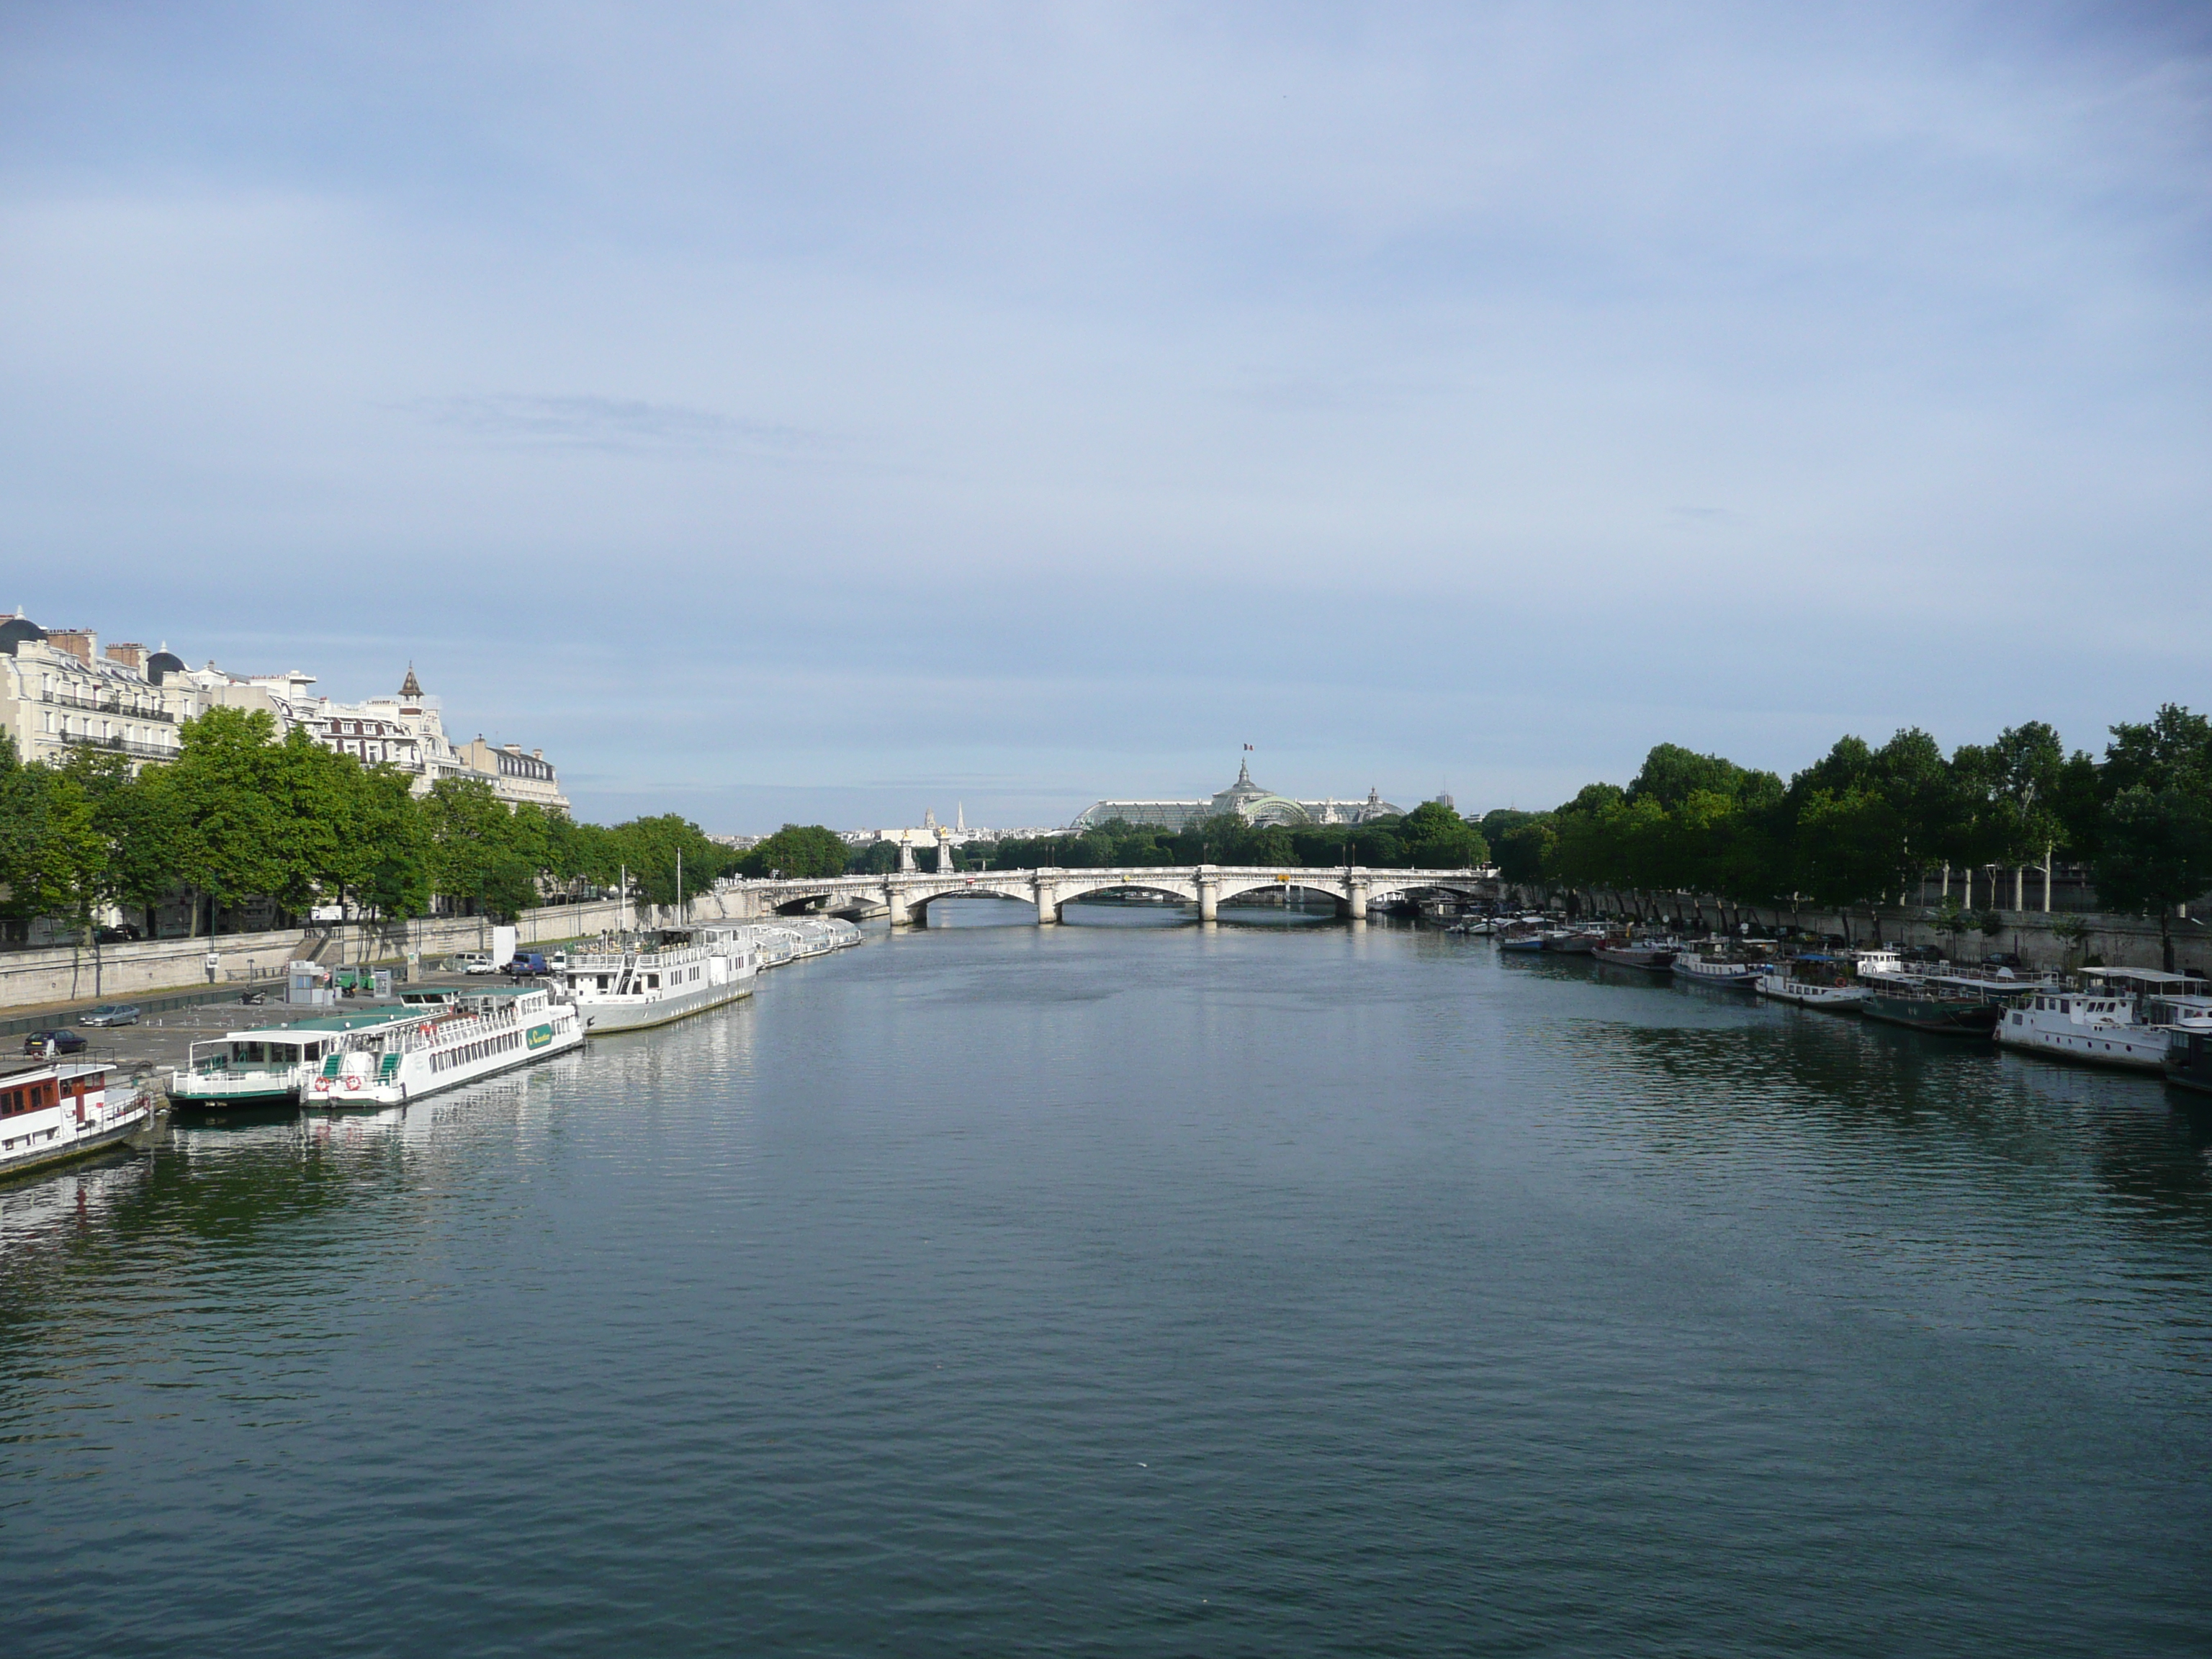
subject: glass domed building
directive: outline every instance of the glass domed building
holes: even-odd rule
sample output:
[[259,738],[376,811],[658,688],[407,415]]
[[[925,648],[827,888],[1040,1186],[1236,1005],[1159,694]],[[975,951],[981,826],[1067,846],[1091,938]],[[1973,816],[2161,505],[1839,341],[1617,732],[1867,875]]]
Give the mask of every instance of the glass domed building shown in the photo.
[[1403,809],[1382,799],[1373,788],[1364,800],[1300,801],[1267,791],[1250,779],[1248,763],[1242,763],[1237,781],[1207,799],[1190,800],[1099,800],[1077,816],[1070,828],[1078,831],[1118,819],[1133,825],[1179,830],[1213,817],[1233,814],[1257,825],[1352,824],[1401,814]]

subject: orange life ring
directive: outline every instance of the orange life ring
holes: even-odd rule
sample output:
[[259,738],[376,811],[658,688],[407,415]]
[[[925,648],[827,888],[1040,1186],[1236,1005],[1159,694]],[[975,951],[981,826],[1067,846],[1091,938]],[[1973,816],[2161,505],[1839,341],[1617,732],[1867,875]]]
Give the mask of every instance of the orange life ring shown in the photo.
[[327,1076],[318,1075],[313,1080],[313,1090],[318,1092],[327,1092],[331,1087],[331,1080]]
[[358,1091],[363,1085],[363,1079],[359,1074],[349,1074],[344,1078],[344,1086],[348,1091]]

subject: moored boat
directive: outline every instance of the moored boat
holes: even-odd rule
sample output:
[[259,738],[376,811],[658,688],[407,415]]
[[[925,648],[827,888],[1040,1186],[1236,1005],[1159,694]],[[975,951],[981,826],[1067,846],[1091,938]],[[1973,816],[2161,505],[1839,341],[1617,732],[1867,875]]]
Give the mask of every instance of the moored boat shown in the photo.
[[2170,1030],[2167,1052],[2162,1062],[2165,1079],[2169,1085],[2197,1092],[2212,1094],[2212,1026],[2199,1030],[2193,1025]]
[[109,1066],[100,1063],[29,1058],[0,1060],[0,1176],[12,1176],[91,1154],[117,1144],[147,1126],[152,1116],[151,1101],[134,1091],[125,1099],[112,1099],[108,1087]]
[[2084,969],[2081,989],[2045,986],[2032,988],[2006,1013],[1996,1033],[2000,1043],[2057,1059],[2124,1069],[2164,1073],[2175,1034],[2192,1030],[2199,1022],[2212,1023],[2212,1003],[2203,979],[2150,969]]
[[563,982],[587,1036],[604,1036],[668,1023],[749,996],[756,973],[768,954],[758,935],[789,929],[744,927],[701,929],[690,943],[672,939],[658,949],[572,954]]
[[315,1106],[337,1109],[397,1106],[581,1046],[584,1030],[575,1006],[555,1000],[546,987],[529,986],[471,988],[415,1010],[408,1020],[382,1029],[342,1054],[329,1056],[308,1084],[307,1103]]
[[1595,945],[1592,953],[1598,961],[1613,966],[1657,973],[1670,972],[1680,952],[1674,948],[1650,943],[1638,943],[1626,938],[1609,937]]
[[1691,949],[1677,956],[1671,968],[1676,980],[1714,986],[1753,988],[1759,977],[1772,970],[1775,963],[1765,958],[1750,959],[1725,956],[1708,956]]
[[1848,963],[1837,957],[1823,954],[1806,954],[1771,965],[1754,980],[1754,988],[1761,996],[1804,1007],[1840,1012],[1857,1012],[1869,995],[1868,988],[1853,981]]
[[2003,1002],[1986,995],[1977,981],[1937,975],[1917,976],[1899,973],[1867,982],[1868,994],[1861,1009],[1866,1018],[1932,1034],[1988,1038],[2007,1012]]
[[414,1023],[417,1016],[408,1008],[381,1007],[265,1027],[235,1030],[189,1045],[186,1064],[172,1071],[167,1093],[173,1107],[194,1109],[290,1106],[301,1101],[311,1079],[328,1060],[386,1026]]

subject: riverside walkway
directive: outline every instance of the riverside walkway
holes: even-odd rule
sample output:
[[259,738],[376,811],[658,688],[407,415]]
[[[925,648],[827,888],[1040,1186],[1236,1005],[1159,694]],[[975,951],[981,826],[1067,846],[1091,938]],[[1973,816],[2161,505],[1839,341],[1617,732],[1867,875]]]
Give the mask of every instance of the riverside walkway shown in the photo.
[[928,906],[942,899],[993,897],[1033,903],[1040,927],[1057,924],[1062,906],[1102,892],[1138,890],[1167,894],[1197,906],[1201,921],[1215,921],[1220,904],[1248,894],[1295,887],[1334,898],[1340,916],[1364,920],[1371,903],[1419,890],[1474,896],[1492,891],[1495,872],[1474,869],[1295,868],[1202,865],[1189,866],[1142,866],[893,873],[813,878],[754,879],[732,884],[729,896],[743,896],[750,915],[882,905],[894,927],[924,925]]

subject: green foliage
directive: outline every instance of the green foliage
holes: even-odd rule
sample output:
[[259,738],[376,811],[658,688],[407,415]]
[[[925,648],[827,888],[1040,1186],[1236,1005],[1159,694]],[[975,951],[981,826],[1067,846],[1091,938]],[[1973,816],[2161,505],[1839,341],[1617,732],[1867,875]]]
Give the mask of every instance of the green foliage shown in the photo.
[[2198,898],[2212,887],[2212,722],[2179,706],[2166,705],[2148,724],[2116,726],[2106,754],[2105,781],[2112,785],[2100,823],[2095,881],[2100,901],[2112,909],[2159,916],[2166,968],[2173,967],[2170,920],[2175,907]]
[[850,861],[848,847],[836,833],[821,825],[802,826],[787,823],[742,855],[737,867],[748,877],[763,877],[778,870],[787,878],[822,878],[846,873]]
[[1115,818],[1072,835],[1003,840],[988,850],[989,867],[1115,868],[1208,864],[1284,868],[1337,868],[1348,863],[1376,868],[1457,867],[1482,861],[1489,854],[1480,832],[1443,805],[1432,803],[1411,813],[1352,825],[1276,825],[1251,823],[1236,814],[1217,815],[1180,830],[1133,825]]
[[1400,835],[1407,867],[1430,869],[1464,868],[1487,863],[1490,850],[1478,829],[1441,802],[1430,801],[1406,814]]
[[[2028,863],[2099,833],[2108,814],[2098,805],[2084,817],[2083,797],[2094,795],[2094,767],[2085,778],[2082,756],[2068,759],[2052,728],[2035,721],[2008,730],[1989,746],[1964,746],[1948,759],[1929,733],[1908,727],[1878,748],[1850,736],[1790,781],[1671,744],[1655,746],[1627,789],[1593,783],[1547,818],[1510,814],[1494,840],[1506,878],[1626,891],[1686,891],[1753,903],[1805,900],[1838,908],[1895,898],[1929,869],[1945,864]],[[2189,731],[2168,722],[2167,748],[2193,741]],[[2130,752],[2155,750],[2156,742],[2136,741]]]

